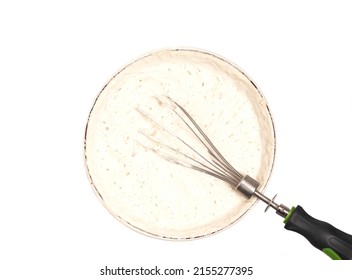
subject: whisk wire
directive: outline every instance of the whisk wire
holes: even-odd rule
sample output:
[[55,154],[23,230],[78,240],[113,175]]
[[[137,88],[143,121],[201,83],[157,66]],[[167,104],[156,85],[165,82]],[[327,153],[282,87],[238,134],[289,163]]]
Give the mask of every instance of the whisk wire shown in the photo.
[[[174,138],[175,138],[183,144],[197,155],[208,164],[214,168],[211,168],[207,165],[199,160],[195,159],[179,150],[174,148],[157,138],[147,134],[143,131],[139,131],[140,135],[141,134],[150,141],[154,143],[159,149],[151,147],[147,147],[143,144],[139,143],[143,147],[152,151],[170,162],[199,171],[203,172],[209,175],[211,175],[224,181],[231,184],[235,184],[231,178],[224,173],[222,168],[217,164],[209,160],[197,150],[189,144],[183,139],[175,133],[165,127],[161,124],[153,117],[149,114],[140,108],[135,108],[138,112],[154,124]],[[162,151],[161,149],[165,150],[170,151],[177,155],[180,155],[186,159],[190,160],[191,162],[199,164],[200,166],[195,165],[176,157]]]
[[[209,138],[192,117],[186,110],[169,96],[164,97],[176,106],[168,105],[174,112],[186,125],[190,130],[197,138],[207,150],[213,161],[218,167],[222,169],[223,172],[236,179],[237,183],[244,177],[235,169],[231,165],[219,151],[212,142]],[[180,113],[176,111],[175,106],[181,110],[181,111],[186,117],[193,125],[196,130],[196,132]],[[158,101],[164,104],[168,103],[163,102],[160,98],[156,97]],[[197,132],[203,137],[203,139],[199,136]]]

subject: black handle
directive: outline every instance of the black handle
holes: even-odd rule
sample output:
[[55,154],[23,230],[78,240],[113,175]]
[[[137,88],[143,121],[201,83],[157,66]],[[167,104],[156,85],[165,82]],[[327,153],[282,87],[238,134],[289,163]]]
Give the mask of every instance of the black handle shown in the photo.
[[285,220],[285,229],[293,231],[298,233],[305,237],[313,246],[320,250],[321,250],[333,259],[337,259],[352,260],[352,236],[334,227],[328,223],[318,220],[314,218],[307,214],[301,206],[297,206],[295,209],[293,208]]

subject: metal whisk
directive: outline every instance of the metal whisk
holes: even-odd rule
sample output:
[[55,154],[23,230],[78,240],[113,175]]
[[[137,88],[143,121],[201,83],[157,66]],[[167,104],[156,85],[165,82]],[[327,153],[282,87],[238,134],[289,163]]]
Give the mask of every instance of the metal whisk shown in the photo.
[[278,204],[274,201],[276,194],[271,200],[258,190],[259,182],[247,175],[243,175],[234,168],[224,157],[197,123],[186,110],[169,96],[154,96],[160,106],[167,106],[183,123],[192,133],[200,143],[202,148],[207,152],[211,159],[209,159],[197,149],[188,143],[177,134],[162,125],[152,116],[140,108],[135,108],[142,116],[155,125],[164,132],[181,143],[184,148],[192,152],[196,156],[191,156],[182,151],[171,146],[160,139],[143,131],[139,132],[155,145],[150,146],[142,145],[146,148],[156,153],[163,158],[170,162],[205,173],[209,175],[217,178],[229,184],[234,189],[238,191],[248,199],[254,196],[267,204],[266,211],[271,207],[275,210],[277,214],[285,218],[288,214],[290,210],[288,207],[282,204]]
[[[196,148],[178,134],[173,132],[162,125],[152,116],[140,108],[135,108],[139,113],[161,131],[178,142],[182,148],[175,148],[166,143],[153,134],[149,134],[143,131],[139,131],[152,145],[144,147],[156,153],[163,158],[171,162],[209,175],[217,178],[227,183],[234,189],[238,191],[248,199],[254,196],[267,204],[265,211],[271,207],[275,210],[278,215],[284,217],[285,229],[299,233],[307,239],[313,246],[322,251],[331,258],[336,260],[345,259],[352,259],[352,236],[334,227],[330,224],[314,218],[305,212],[301,206],[289,208],[282,204],[277,204],[274,200],[276,196],[270,199],[263,194],[258,190],[259,182],[247,175],[243,175],[234,168],[223,156],[205,133],[187,111],[175,101],[167,96],[155,97],[160,106],[167,106],[188,129],[200,145]],[[185,149],[189,153],[184,152]]]

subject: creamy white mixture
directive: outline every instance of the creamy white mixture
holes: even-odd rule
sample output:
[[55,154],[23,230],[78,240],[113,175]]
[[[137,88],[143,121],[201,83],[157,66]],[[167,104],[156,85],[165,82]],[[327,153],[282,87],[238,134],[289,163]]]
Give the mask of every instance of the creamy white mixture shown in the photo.
[[87,127],[85,152],[87,168],[93,187],[107,209],[117,218],[135,229],[157,237],[181,239],[199,237],[221,230],[239,219],[254,203],[255,199],[247,200],[225,183],[208,175],[168,162],[144,147],[146,140],[139,132],[163,136],[169,145],[182,148],[177,140],[159,133],[159,129],[136,111],[137,106],[152,115],[171,130],[176,132],[193,145],[199,145],[171,111],[159,106],[154,96],[166,95],[171,97],[188,111],[230,163],[243,174],[247,174],[261,182],[261,189],[266,184],[273,164],[275,144],[273,127],[266,103],[263,97],[245,75],[230,63],[214,55],[200,51],[176,49],[158,51],[141,58],[130,64],[113,77],[98,97],[91,112]]

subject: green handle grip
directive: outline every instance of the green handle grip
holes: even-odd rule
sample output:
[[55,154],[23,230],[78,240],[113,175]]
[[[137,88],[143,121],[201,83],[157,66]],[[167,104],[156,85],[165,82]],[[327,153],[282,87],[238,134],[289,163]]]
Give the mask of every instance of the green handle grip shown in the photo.
[[293,231],[298,233],[305,237],[313,246],[327,254],[330,258],[337,260],[352,260],[352,236],[338,229],[327,223],[316,219],[307,214],[301,206],[297,206],[296,208],[292,208],[285,220],[285,229]]

